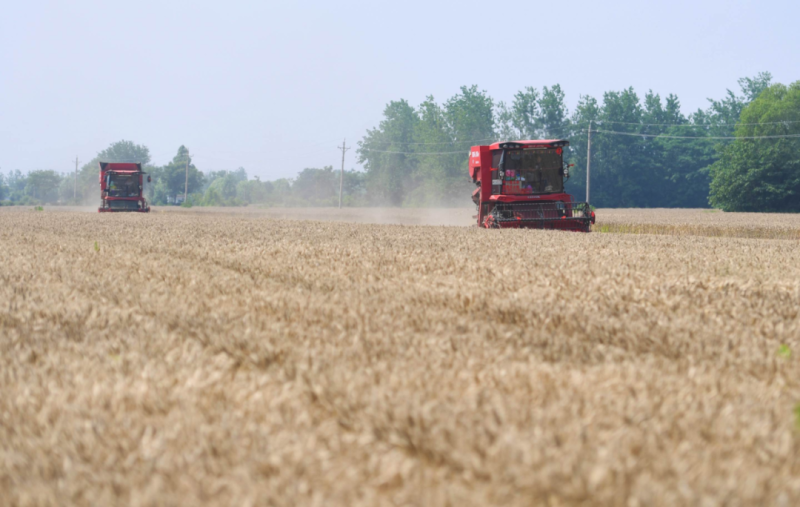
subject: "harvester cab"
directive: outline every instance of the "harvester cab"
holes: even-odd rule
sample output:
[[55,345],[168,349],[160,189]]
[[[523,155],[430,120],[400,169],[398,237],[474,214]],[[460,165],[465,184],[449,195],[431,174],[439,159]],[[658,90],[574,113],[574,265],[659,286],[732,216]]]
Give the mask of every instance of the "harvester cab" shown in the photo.
[[470,151],[469,164],[470,176],[477,187],[473,193],[472,198],[478,209],[477,219],[479,227],[492,228],[527,228],[550,229],[589,232],[596,216],[587,202],[576,202],[573,197],[564,191],[564,183],[569,177],[569,168],[573,166],[563,162],[563,152],[570,142],[566,140],[527,140],[521,141],[496,143],[486,146],[473,146]]
[[[101,205],[98,212],[149,212],[150,208],[144,196],[144,176],[147,174],[141,171],[141,163],[121,163],[99,162],[100,171]],[[147,176],[147,181],[150,182],[150,176]]]

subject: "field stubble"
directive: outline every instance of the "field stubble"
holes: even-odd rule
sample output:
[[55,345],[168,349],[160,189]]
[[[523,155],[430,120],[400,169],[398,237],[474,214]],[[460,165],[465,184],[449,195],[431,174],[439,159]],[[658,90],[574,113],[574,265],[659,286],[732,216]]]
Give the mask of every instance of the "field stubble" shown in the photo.
[[1,210],[0,225],[0,498],[11,504],[185,504],[360,505],[447,504],[460,505],[601,504],[614,505],[723,504],[800,503],[800,445],[793,411],[800,399],[800,249],[797,241],[630,234],[583,234],[279,220],[257,215],[178,212],[125,215]]

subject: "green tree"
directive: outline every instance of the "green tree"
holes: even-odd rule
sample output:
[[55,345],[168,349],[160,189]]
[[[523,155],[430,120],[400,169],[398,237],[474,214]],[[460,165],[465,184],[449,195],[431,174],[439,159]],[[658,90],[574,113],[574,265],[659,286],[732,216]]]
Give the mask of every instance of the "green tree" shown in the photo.
[[292,194],[297,201],[313,205],[333,206],[338,204],[339,178],[339,173],[333,171],[333,166],[327,166],[321,169],[313,168],[307,168],[300,172],[292,184]]
[[800,80],[788,86],[777,84],[770,86],[758,94],[757,98],[744,107],[735,134],[738,139],[721,149],[721,158],[711,166],[711,193],[709,199],[712,205],[728,211],[800,212],[800,138],[746,139],[757,136],[794,135],[800,134],[800,123],[789,122],[800,122]]
[[8,199],[13,202],[19,202],[26,198],[25,190],[27,185],[27,175],[23,174],[19,169],[14,171],[9,171],[5,179],[8,194],[7,195]]
[[350,169],[344,172],[343,187],[343,206],[362,206],[367,204],[366,184],[366,173]]
[[162,205],[167,204],[168,200],[169,192],[165,179],[161,178],[161,168],[156,168],[151,175],[152,180],[153,180],[151,184],[146,186],[146,196],[149,200],[151,204]]
[[27,177],[27,181],[25,189],[26,194],[30,196],[36,201],[48,203],[53,203],[57,201],[59,196],[59,186],[62,179],[61,175],[52,170],[36,170],[29,173]]
[[416,153],[413,157],[415,170],[411,177],[410,187],[404,203],[414,206],[423,206],[441,200],[442,189],[447,186],[453,164],[458,165],[458,159],[446,153],[457,151],[460,147],[466,150],[469,146],[454,141],[452,131],[447,119],[444,108],[436,103],[433,96],[428,96],[418,109],[419,121],[415,124],[414,135],[414,144],[408,147]]
[[495,108],[495,129],[498,140],[504,141],[517,140],[521,137],[518,133],[517,129],[514,127],[512,111],[506,103],[502,101],[499,101]]
[[448,146],[422,146],[426,151],[455,152],[447,155],[437,155],[440,159],[440,167],[436,174],[435,186],[436,194],[429,194],[429,200],[426,204],[447,206],[463,203],[465,195],[470,195],[474,187],[468,176],[467,163],[470,146],[489,143],[496,139],[494,119],[494,100],[474,85],[469,87],[462,86],[459,93],[447,100],[442,108],[453,144],[449,149],[440,149]]
[[76,193],[76,181],[74,173],[66,173],[62,175],[58,190],[59,196],[59,200],[61,203],[72,204],[76,204],[75,199],[73,198]]
[[585,169],[587,164],[588,127],[592,121],[595,127],[601,113],[601,107],[596,98],[589,96],[580,96],[578,104],[572,115],[571,124],[570,146],[564,157],[567,162],[575,165],[570,171],[571,176],[565,186],[565,190],[574,195],[580,200],[584,199],[586,189],[585,185],[586,179]]
[[207,205],[242,205],[252,201],[248,199],[239,199],[239,185],[247,181],[247,174],[245,169],[241,167],[235,171],[218,171],[209,173],[205,179],[207,186],[204,200]]
[[[708,206],[708,191],[710,180],[707,167],[717,159],[713,143],[706,139],[691,140],[683,139],[650,139],[650,159],[660,182],[651,190],[650,197],[655,207],[679,207],[702,208]],[[680,101],[675,95],[668,95],[665,107],[661,108],[659,99],[657,107],[646,106],[645,123],[656,123],[675,124],[675,127],[657,127],[657,133],[675,136],[708,136],[708,127],[697,122],[695,118],[687,118],[680,113]],[[687,128],[694,123],[695,127]]]
[[228,170],[212,171],[205,174],[204,189],[207,189],[216,179],[228,177],[234,181],[237,184],[248,179],[246,170],[242,167],[240,167],[235,171],[226,171]]
[[272,181],[272,194],[270,197],[270,204],[275,205],[283,205],[291,203],[292,181],[286,178],[280,178],[280,179]]
[[565,95],[560,86],[557,84],[549,88],[546,85],[543,89],[542,95],[538,102],[538,113],[536,116],[536,123],[538,127],[538,132],[541,137],[547,139],[561,139],[567,137],[570,131],[570,126],[568,110],[565,104]]
[[239,200],[244,203],[251,204],[266,203],[268,202],[273,191],[273,184],[268,181],[261,182],[257,175],[253,180],[240,181],[237,185],[236,195]]
[[[454,141],[462,141],[470,145],[479,140],[491,140],[495,139],[493,109],[495,101],[484,91],[479,91],[476,84],[470,87],[462,86],[460,93],[448,99],[443,108],[445,116],[450,127],[452,137]],[[468,146],[466,146],[462,158],[466,164]]]
[[164,204],[167,198],[175,198],[184,194],[186,182],[186,165],[188,160],[189,164],[188,171],[188,194],[202,192],[204,184],[204,176],[191,161],[188,150],[185,146],[181,145],[170,163],[160,168],[151,168],[153,183],[153,202],[157,204]]
[[130,141],[122,140],[111,144],[109,147],[99,152],[96,158],[100,161],[107,162],[141,163],[143,166],[147,166],[151,160],[149,149],[143,145],[138,145]]
[[[644,137],[664,135],[679,136],[708,135],[705,128],[686,130],[692,121],[681,114],[679,97],[669,94],[664,102],[659,95],[649,90],[642,101],[631,87],[620,92],[605,92],[602,105],[591,97],[582,97],[572,117],[569,157],[569,162],[577,164],[571,172],[572,177],[567,186],[568,191],[582,199],[585,194],[585,179],[587,132],[590,123],[595,131],[592,142],[592,204],[605,207],[702,207],[707,205],[708,181],[707,166],[714,161],[713,144],[707,140],[671,139],[656,137]],[[601,131],[623,132],[631,135],[610,134]]]
[[541,116],[539,108],[539,104],[540,98],[539,93],[535,88],[528,86],[515,94],[511,109],[511,130],[507,133],[512,134],[507,140],[535,139],[539,137],[539,131],[540,127],[539,120]]
[[376,203],[398,206],[402,204],[410,185],[415,168],[415,157],[409,154],[414,142],[414,131],[419,118],[416,111],[404,100],[389,102],[384,111],[384,118],[377,128],[369,130],[363,139],[359,142],[357,151],[359,163],[363,164],[367,174],[367,186],[371,199]]
[[217,202],[213,204],[221,205],[236,198],[237,194],[237,185],[239,182],[234,178],[227,174],[226,176],[218,178],[212,182],[206,192],[206,193],[215,195],[222,202]]
[[78,180],[77,198],[80,204],[94,204],[96,200],[98,203],[100,199],[99,172],[99,159],[96,157],[81,166],[78,175]]
[[[360,161],[366,165],[368,194],[376,202],[397,205],[423,205],[462,202],[473,188],[466,178],[467,149],[474,144],[487,144],[496,139],[568,138],[571,143],[566,155],[567,162],[574,164],[566,189],[580,198],[585,194],[585,179],[587,132],[590,123],[595,131],[592,143],[592,204],[610,207],[707,207],[711,167],[727,142],[714,138],[730,136],[743,108],[767,88],[771,80],[769,72],[754,77],[739,79],[740,95],[730,91],[720,100],[711,100],[708,108],[686,116],[681,113],[679,97],[671,94],[663,98],[650,90],[641,99],[632,88],[604,93],[601,103],[591,97],[582,97],[572,116],[567,109],[564,92],[558,84],[538,90],[529,86],[516,93],[511,104],[497,103],[475,86],[461,88],[460,92],[440,106],[430,96],[415,110],[404,101],[389,103],[380,127],[369,132],[361,144]],[[413,139],[409,140],[408,131],[413,131]]]
[[[742,78],[737,81],[742,91],[742,95],[738,96],[730,89],[726,90],[726,96],[720,100],[709,99],[710,106],[707,114],[710,120],[709,124],[724,125],[734,124],[739,121],[742,111],[747,104],[757,98],[761,92],[768,88],[771,83],[772,77],[769,72],[762,72],[752,78]],[[729,132],[726,129],[722,132]],[[719,135],[716,131],[714,135]]]
[[[643,163],[644,139],[637,137],[594,134],[592,146],[592,200],[596,205],[606,207],[639,207],[648,205],[642,198],[642,191],[648,185],[654,183],[649,167]],[[625,124],[638,124],[642,122],[642,109],[638,95],[631,87],[620,92],[608,92],[604,93],[601,121],[606,121],[616,129],[631,130]]]

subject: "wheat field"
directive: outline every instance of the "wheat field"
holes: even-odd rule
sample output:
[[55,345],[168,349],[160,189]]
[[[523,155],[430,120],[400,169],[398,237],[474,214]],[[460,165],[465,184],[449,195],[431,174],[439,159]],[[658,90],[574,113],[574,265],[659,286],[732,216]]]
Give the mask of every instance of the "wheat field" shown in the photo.
[[369,211],[237,212],[177,210],[138,214],[106,214],[5,208],[0,211],[0,504],[7,505],[672,505],[800,505],[800,223],[797,218],[713,213],[693,221],[686,212],[646,211],[598,211],[600,234],[537,231],[489,231],[470,227],[469,209],[432,213],[401,209],[376,219]]

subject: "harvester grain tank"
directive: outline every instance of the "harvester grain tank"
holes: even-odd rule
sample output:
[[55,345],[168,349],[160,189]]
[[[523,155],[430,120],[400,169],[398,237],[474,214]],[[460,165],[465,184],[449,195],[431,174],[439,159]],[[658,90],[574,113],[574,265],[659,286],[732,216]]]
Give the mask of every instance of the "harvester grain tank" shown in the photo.
[[[150,208],[143,194],[144,173],[140,163],[123,163],[99,162],[100,172],[99,176],[101,191],[101,205],[98,212],[149,212]],[[151,177],[147,175],[147,182],[151,181]]]
[[563,162],[563,152],[570,142],[566,140],[525,140],[521,141],[495,143],[487,146],[473,146],[470,151],[469,162],[470,176],[477,187],[471,196],[478,209],[477,226],[488,228],[535,228],[589,232],[595,221],[595,214],[588,202],[575,202],[574,197],[564,192],[564,183],[569,177],[569,166]]

